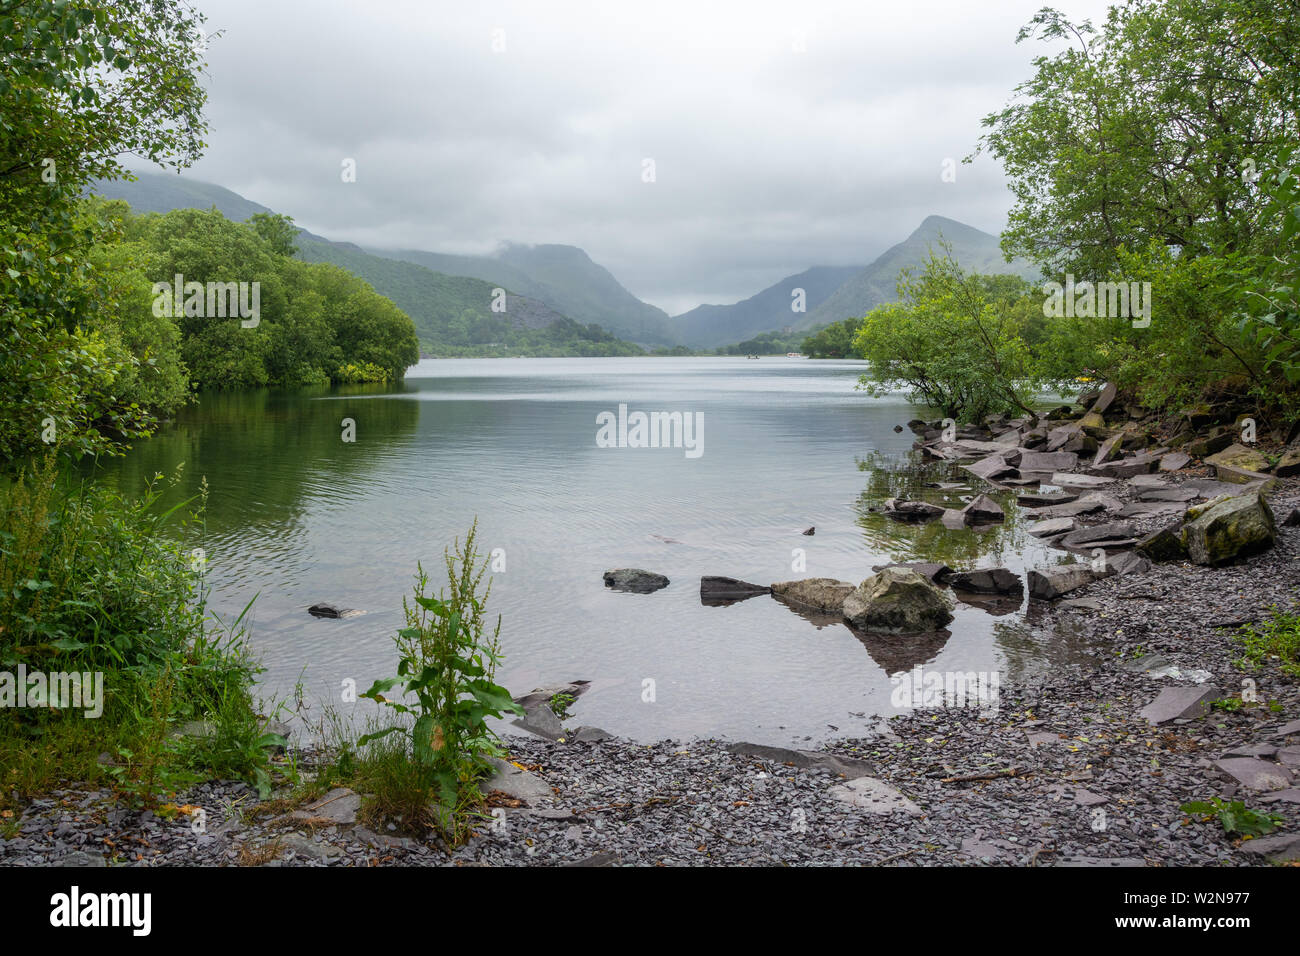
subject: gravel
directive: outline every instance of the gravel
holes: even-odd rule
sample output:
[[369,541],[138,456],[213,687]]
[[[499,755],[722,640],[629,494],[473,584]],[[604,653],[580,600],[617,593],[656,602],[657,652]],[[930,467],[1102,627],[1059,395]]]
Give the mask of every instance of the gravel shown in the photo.
[[[510,757],[550,787],[555,799],[539,807],[499,806],[467,844],[449,855],[441,846],[348,824],[311,828],[300,821],[252,822],[257,795],[241,783],[212,781],[179,798],[207,815],[200,833],[193,814],[170,820],[118,806],[108,791],[59,790],[26,804],[15,836],[0,840],[0,864],[14,866],[87,865],[328,866],[421,865],[795,865],[990,866],[1132,865],[1239,866],[1261,862],[1218,825],[1179,811],[1188,800],[1236,799],[1283,817],[1280,835],[1300,832],[1298,792],[1249,791],[1215,764],[1235,749],[1283,764],[1300,746],[1300,682],[1271,665],[1243,671],[1234,625],[1263,616],[1271,605],[1294,607],[1300,594],[1300,528],[1280,528],[1277,547],[1240,565],[1213,569],[1182,563],[1157,565],[1144,573],[1106,578],[1070,594],[1070,603],[1033,603],[1029,620],[1053,639],[1087,646],[1092,652],[1026,680],[1003,679],[996,713],[973,708],[930,709],[883,721],[873,736],[830,741],[822,752],[866,762],[855,772],[804,756],[732,751],[733,741],[702,739],[645,744],[614,738],[589,742],[511,736]],[[1193,677],[1233,695],[1253,679],[1261,705],[1152,726],[1138,713],[1166,687],[1193,683]],[[1271,497],[1278,520],[1300,503],[1300,479],[1284,479]],[[1142,532],[1169,522],[1158,517],[1134,520]],[[1152,653],[1164,662],[1133,663]]]

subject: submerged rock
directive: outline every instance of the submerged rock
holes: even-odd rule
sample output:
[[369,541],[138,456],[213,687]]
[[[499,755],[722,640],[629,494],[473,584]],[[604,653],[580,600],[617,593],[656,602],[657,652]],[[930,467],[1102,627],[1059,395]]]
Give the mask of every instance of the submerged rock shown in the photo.
[[846,621],[852,626],[866,631],[892,633],[924,633],[940,630],[953,620],[950,600],[934,585],[919,573],[905,568],[887,568],[864,581],[844,599],[843,611]]
[[961,510],[965,523],[982,523],[1003,521],[1005,517],[1003,510],[998,504],[986,495],[980,494]]
[[908,562],[906,563],[892,563],[873,566],[872,571],[876,573],[892,567],[902,568],[912,570],[922,575],[934,583],[943,584],[955,572],[945,564],[930,562]]
[[970,571],[956,572],[947,579],[948,585],[954,589],[989,594],[1009,594],[1023,591],[1023,581],[1018,575],[1006,568],[993,568]]
[[700,586],[700,594],[701,602],[707,605],[727,605],[759,595],[771,593],[771,587],[754,584],[730,577],[718,576],[702,576]]
[[817,611],[837,613],[841,611],[846,597],[856,588],[852,583],[828,578],[811,578],[771,584],[771,593],[780,599]]
[[667,576],[639,569],[617,569],[604,572],[603,579],[606,586],[614,590],[637,593],[650,593],[666,587],[670,583]]
[[888,517],[898,520],[911,521],[926,521],[942,515],[945,508],[922,501],[909,500],[900,497],[887,499],[884,504],[884,514]]
[[317,603],[308,608],[308,613],[315,617],[331,619],[345,619],[359,616],[366,613],[362,610],[346,608],[340,608],[334,605],[322,603]]

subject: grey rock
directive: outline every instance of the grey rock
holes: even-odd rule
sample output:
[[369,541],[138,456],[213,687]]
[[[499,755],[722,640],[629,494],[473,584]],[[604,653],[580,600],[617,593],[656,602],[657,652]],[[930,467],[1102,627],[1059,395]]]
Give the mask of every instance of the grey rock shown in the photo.
[[967,471],[985,480],[995,480],[1002,477],[1013,475],[1017,472],[1016,466],[1010,464],[1004,454],[998,453],[982,459],[971,465],[961,466]]
[[843,611],[845,619],[851,626],[865,631],[891,633],[923,633],[937,631],[952,621],[953,617],[950,601],[936,586],[915,571],[899,568],[888,568],[864,580],[844,601]]
[[1060,544],[1066,547],[1088,550],[1095,547],[1124,547],[1137,542],[1134,525],[1130,522],[1119,521],[1081,528],[1061,538]]
[[739,755],[748,756],[805,769],[823,769],[846,777],[851,780],[870,775],[875,769],[866,761],[821,752],[800,750],[743,742],[726,745],[726,750]]
[[1026,451],[1021,457],[1019,467],[1020,472],[1039,472],[1048,473],[1065,472],[1078,466],[1078,455],[1072,452],[1061,451],[1043,452]]
[[1184,538],[1189,556],[1194,563],[1210,566],[1221,566],[1264,551],[1273,546],[1277,535],[1276,527],[1272,513],[1261,492],[1249,494],[1212,502],[1201,511],[1195,508],[1188,511],[1189,519],[1184,528]]
[[555,797],[551,787],[534,774],[523,770],[499,758],[489,757],[488,761],[492,768],[492,773],[480,783],[479,790],[485,794],[494,791],[499,791],[530,806],[544,806],[554,804]]
[[922,812],[920,807],[896,789],[882,780],[872,777],[862,777],[855,780],[831,788],[828,794],[835,799],[876,815],[886,815],[894,813],[902,813],[912,816],[919,816]]
[[1053,473],[1050,484],[1068,488],[1094,489],[1108,486],[1114,483],[1116,478],[1091,475],[1064,473]]
[[58,867],[95,868],[107,866],[104,856],[98,853],[76,850],[50,865]]
[[945,510],[943,507],[926,502],[906,499],[901,498],[891,498],[885,501],[883,507],[884,514],[892,519],[904,521],[926,521],[941,516]]
[[598,727],[580,726],[567,738],[573,741],[582,743],[597,742],[605,740],[614,739],[612,734]]
[[1170,452],[1162,457],[1159,464],[1160,471],[1177,471],[1186,467],[1192,460],[1190,456],[1182,452]]
[[361,796],[348,788],[336,788],[328,792],[325,796],[303,808],[310,816],[328,819],[339,825],[351,825],[356,823],[358,812],[361,806]]
[[1033,569],[1027,575],[1031,597],[1041,600],[1051,600],[1110,575],[1112,571],[1094,571],[1089,564],[1070,564]]
[[969,571],[955,572],[945,582],[954,589],[984,593],[1007,594],[1023,591],[1023,581],[1018,575],[1006,568],[994,568]]
[[1253,757],[1229,757],[1217,761],[1215,767],[1250,789],[1258,791],[1271,791],[1287,789],[1291,786],[1293,775],[1284,767]]
[[725,603],[732,603],[759,595],[771,593],[771,587],[754,584],[730,577],[714,576],[702,576],[700,586],[700,598],[704,604]]
[[1178,526],[1169,526],[1152,531],[1138,541],[1134,548],[1135,552],[1156,562],[1161,562],[1184,559],[1187,554],[1181,530]]
[[1005,517],[1003,510],[998,504],[986,495],[981,494],[977,496],[961,510],[965,520],[968,523],[992,522],[1003,521]]
[[1057,492],[1053,493],[1025,494],[1017,496],[1017,504],[1023,507],[1036,509],[1066,504],[1078,500],[1078,495],[1065,492]]
[[282,839],[282,844],[285,851],[293,851],[297,856],[309,858],[325,862],[344,856],[343,849],[335,845],[315,841],[308,837],[301,834],[294,833],[286,836]]
[[363,610],[339,607],[331,604],[319,603],[308,607],[308,613],[318,618],[337,619],[345,619],[359,616],[365,613]]
[[772,583],[771,588],[772,594],[782,600],[817,611],[838,612],[842,610],[845,598],[854,591],[856,586],[849,582],[826,578],[811,578],[791,581]]
[[515,726],[553,741],[560,739],[564,733],[560,720],[548,704],[540,704],[526,710],[525,716],[511,721]]
[[1033,537],[1046,538],[1066,534],[1075,529],[1077,523],[1074,518],[1063,517],[1061,518],[1051,518],[1037,522],[1028,529],[1028,533]]
[[1106,567],[1120,575],[1129,575],[1145,573],[1152,567],[1152,561],[1131,551],[1125,551],[1112,555],[1108,555],[1105,559]]
[[666,587],[670,582],[666,576],[640,569],[617,569],[604,572],[603,579],[606,586],[614,590],[635,593],[650,593]]
[[1241,848],[1244,852],[1254,855],[1263,856],[1273,862],[1289,862],[1300,860],[1300,833],[1280,833],[1243,842]]
[[1221,698],[1221,690],[1213,685],[1171,687],[1163,689],[1157,697],[1138,713],[1152,725],[1155,726],[1178,719],[1188,719],[1202,717],[1210,713],[1210,702]]
[[945,564],[929,562],[909,562],[907,563],[892,563],[873,566],[872,573],[877,573],[889,567],[895,567],[909,569],[917,572],[936,584],[943,584],[954,574],[953,570]]

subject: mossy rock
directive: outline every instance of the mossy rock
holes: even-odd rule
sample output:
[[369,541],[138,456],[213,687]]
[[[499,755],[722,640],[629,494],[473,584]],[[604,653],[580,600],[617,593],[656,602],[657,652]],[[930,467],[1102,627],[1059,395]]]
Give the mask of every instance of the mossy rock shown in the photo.
[[849,624],[863,630],[890,633],[924,633],[940,630],[953,620],[951,600],[920,573],[906,568],[888,567],[864,581],[845,599],[843,609],[844,617]]
[[1277,533],[1274,517],[1262,494],[1256,493],[1219,499],[1189,511],[1189,520],[1182,531],[1189,556],[1198,565],[1221,566],[1267,550],[1275,544]]

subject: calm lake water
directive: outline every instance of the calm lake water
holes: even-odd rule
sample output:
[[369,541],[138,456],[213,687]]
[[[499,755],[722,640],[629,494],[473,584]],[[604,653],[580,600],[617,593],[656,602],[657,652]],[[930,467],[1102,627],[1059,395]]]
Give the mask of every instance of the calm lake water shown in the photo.
[[[866,509],[899,490],[956,505],[978,487],[940,491],[925,484],[964,478],[948,466],[910,466],[913,434],[892,429],[922,413],[899,396],[872,399],[854,390],[861,363],[783,359],[781,358],[425,360],[398,387],[206,395],[152,439],[104,469],[106,480],[133,492],[151,475],[185,466],[175,496],[194,493],[205,475],[210,489],[204,547],[215,610],[233,618],[253,596],[252,644],[265,666],[261,693],[285,698],[301,680],[315,715],[328,699],[342,712],[365,715],[375,704],[340,704],[341,682],[351,677],[360,689],[396,671],[392,639],[419,560],[440,581],[443,549],[477,517],[483,554],[500,548],[489,610],[502,614],[503,682],[517,694],[543,684],[587,678],[594,686],[575,706],[572,720],[643,740],[717,735],[786,745],[871,729],[871,714],[892,714],[890,675],[906,670],[999,671],[1004,680],[1075,658],[1081,651],[1063,636],[1041,637],[1021,609],[960,604],[949,634],[920,642],[906,638],[861,640],[841,624],[816,624],[767,596],[725,607],[701,606],[700,576],[727,575],[762,583],[817,575],[859,581],[887,560],[941,560],[957,568],[1057,562],[1008,510],[1008,523],[983,530],[897,524]],[[597,448],[597,416],[622,404],[631,411],[703,413],[702,454],[692,459],[680,448]],[[669,576],[670,587],[649,595],[611,592],[601,584],[604,569],[640,567]],[[305,609],[318,601],[366,611],[348,620],[315,619]],[[345,417],[355,421],[355,442],[343,441]],[[643,701],[644,680],[655,681],[655,701]]]

